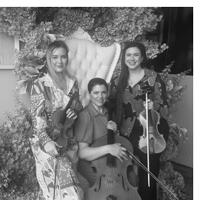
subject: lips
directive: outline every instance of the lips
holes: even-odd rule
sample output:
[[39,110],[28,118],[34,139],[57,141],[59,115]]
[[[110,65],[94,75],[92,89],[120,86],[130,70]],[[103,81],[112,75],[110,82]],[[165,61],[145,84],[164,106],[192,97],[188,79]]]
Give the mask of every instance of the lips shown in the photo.
[[56,65],[57,68],[63,68],[63,65]]
[[129,61],[128,63],[131,65],[135,65],[137,63],[135,62]]

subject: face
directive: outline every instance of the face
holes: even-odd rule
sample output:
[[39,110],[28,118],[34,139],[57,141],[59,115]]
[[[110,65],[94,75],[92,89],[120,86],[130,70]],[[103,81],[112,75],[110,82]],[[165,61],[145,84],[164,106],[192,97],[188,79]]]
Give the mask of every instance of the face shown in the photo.
[[128,69],[132,70],[133,69],[141,68],[141,64],[143,60],[143,58],[140,51],[137,47],[131,47],[127,49],[125,55],[125,64],[127,65]]
[[63,48],[62,47],[55,49],[52,53],[51,60],[52,66],[55,71],[55,72],[60,73],[64,72],[63,71],[67,66],[68,58],[66,50]]
[[90,99],[93,104],[96,108],[102,108],[107,99],[108,93],[107,89],[105,85],[95,85],[92,89],[89,95],[90,95]]

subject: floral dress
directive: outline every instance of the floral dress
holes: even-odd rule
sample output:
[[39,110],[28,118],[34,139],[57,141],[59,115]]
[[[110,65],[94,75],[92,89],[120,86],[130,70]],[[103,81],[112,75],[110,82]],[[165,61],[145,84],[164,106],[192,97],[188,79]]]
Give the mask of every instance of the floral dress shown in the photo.
[[[78,86],[77,81],[73,79],[68,77],[67,81],[68,89],[67,95],[61,90],[55,87],[52,80],[48,74],[34,81],[34,83],[31,89],[31,110],[33,130],[32,136],[30,138],[30,142],[32,151],[35,158],[36,166],[36,173],[38,182],[43,192],[43,195],[46,200],[78,200],[82,199],[83,194],[82,190],[79,186],[79,183],[76,172],[76,164],[78,161],[77,151],[78,147],[75,137],[70,138],[67,140],[68,144],[67,149],[64,153],[57,158],[53,157],[46,153],[44,149],[44,145],[48,142],[57,139],[58,135],[54,132],[48,133],[48,128],[52,126],[51,118],[54,112],[60,109],[65,108],[71,97],[73,93],[78,92]],[[75,99],[75,103],[81,103]]]
[[[140,138],[143,134],[143,127],[139,120],[139,115],[144,109],[144,102],[146,98],[146,91],[152,91],[148,93],[148,98],[152,100],[154,108],[160,115],[160,121],[158,125],[158,130],[160,134],[162,134],[166,141],[169,133],[169,127],[167,122],[168,106],[166,99],[166,92],[165,85],[160,76],[154,71],[144,68],[144,75],[140,81],[132,87],[128,83],[123,94],[123,118],[121,127],[120,134],[128,139],[132,143],[135,155],[139,157],[140,161],[147,167],[147,158],[146,154],[141,151],[139,147],[139,142]],[[150,180],[150,189],[147,185],[147,173],[141,168],[139,168],[139,193],[142,199],[143,200],[151,200],[156,199],[156,182],[152,177]],[[159,170],[159,161],[160,153],[158,154],[150,154],[150,171],[156,176],[158,176]],[[111,81],[110,92],[110,97],[115,97],[119,76],[114,76]]]

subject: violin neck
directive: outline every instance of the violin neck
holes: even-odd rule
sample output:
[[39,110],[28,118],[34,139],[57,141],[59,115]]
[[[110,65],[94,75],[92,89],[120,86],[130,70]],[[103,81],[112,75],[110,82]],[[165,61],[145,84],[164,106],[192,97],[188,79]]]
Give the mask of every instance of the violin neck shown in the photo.
[[59,121],[59,124],[64,125],[66,118],[66,113],[69,108],[70,108],[73,101],[77,96],[78,95],[77,92],[75,92],[70,99],[65,108],[63,111],[63,113]]

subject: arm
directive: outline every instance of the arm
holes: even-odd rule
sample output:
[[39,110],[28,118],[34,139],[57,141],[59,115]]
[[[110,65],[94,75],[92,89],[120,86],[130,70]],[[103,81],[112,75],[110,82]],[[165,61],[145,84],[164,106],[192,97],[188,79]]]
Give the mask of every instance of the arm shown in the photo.
[[110,154],[116,157],[121,161],[123,161],[122,158],[127,159],[126,154],[126,149],[123,147],[122,147],[120,143],[110,144],[112,145],[106,145],[98,147],[90,147],[88,143],[79,142],[79,154],[80,158],[89,161],[91,161],[101,157],[107,154]]
[[79,154],[80,158],[89,161],[91,161],[105,155],[109,153],[112,155],[118,157],[122,162],[122,158],[125,157],[126,154],[125,153],[126,149],[119,144],[117,143],[110,145],[106,145],[99,147],[90,147],[90,143],[91,145],[93,142],[93,132],[94,134],[93,126],[93,122],[88,112],[83,111],[83,112],[80,113],[78,118],[75,122],[74,131],[76,135],[77,139],[79,143]]
[[79,142],[79,154],[80,158],[88,161],[91,161],[105,155],[109,153],[109,145],[107,145],[99,147],[89,147],[89,144],[87,143]]
[[45,107],[45,100],[43,92],[42,92],[44,88],[41,88],[42,86],[38,81],[34,83],[31,90],[31,115],[32,117],[34,134],[35,134],[38,136],[40,145],[42,149],[43,149],[48,153],[52,155],[56,155],[58,154],[57,150],[55,146],[56,145],[54,141],[53,142],[46,132],[47,124],[47,115]]

